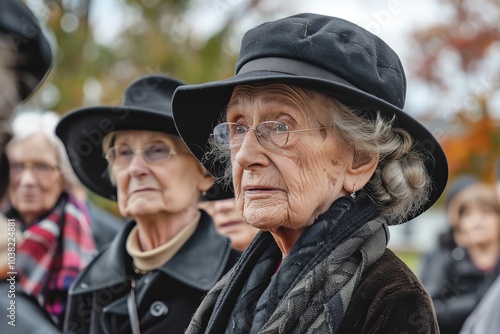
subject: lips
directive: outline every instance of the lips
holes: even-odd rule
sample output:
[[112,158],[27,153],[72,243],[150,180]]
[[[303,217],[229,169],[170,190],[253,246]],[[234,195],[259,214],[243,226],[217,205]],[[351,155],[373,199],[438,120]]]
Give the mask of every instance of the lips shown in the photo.
[[239,231],[243,222],[241,221],[230,221],[228,222],[227,222],[220,224],[217,225],[217,229],[218,229],[225,232],[225,233],[229,233],[232,231]]
[[147,192],[152,191],[156,191],[156,189],[152,188],[139,188],[141,189],[137,189],[130,192],[130,195],[135,194]]
[[242,222],[240,221],[230,221],[228,222],[224,222],[226,223],[219,224],[219,227],[229,227],[242,224]]
[[271,187],[266,186],[262,186],[257,185],[253,186],[248,186],[244,187],[244,191],[250,191],[248,192],[257,191],[278,191],[279,189]]
[[25,199],[30,200],[34,199],[38,197],[38,193],[36,192],[24,192],[19,194],[20,197]]

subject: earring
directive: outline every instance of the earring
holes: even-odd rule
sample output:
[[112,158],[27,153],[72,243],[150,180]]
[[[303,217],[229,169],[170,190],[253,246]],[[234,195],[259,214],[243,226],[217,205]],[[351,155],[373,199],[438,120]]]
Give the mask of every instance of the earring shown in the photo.
[[356,197],[355,185],[353,183],[353,189],[351,193],[350,192],[350,197],[353,199],[357,198]]

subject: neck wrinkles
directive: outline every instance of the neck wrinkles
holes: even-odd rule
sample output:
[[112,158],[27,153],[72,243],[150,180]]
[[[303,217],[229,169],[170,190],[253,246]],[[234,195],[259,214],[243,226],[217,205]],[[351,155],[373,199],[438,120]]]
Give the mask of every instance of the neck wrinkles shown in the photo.
[[166,243],[176,236],[179,232],[192,223],[198,221],[200,217],[200,212],[196,207],[191,210],[187,210],[180,213],[165,215],[160,215],[136,217],[136,221],[138,229],[138,239],[140,247],[142,251],[148,251],[156,248]]

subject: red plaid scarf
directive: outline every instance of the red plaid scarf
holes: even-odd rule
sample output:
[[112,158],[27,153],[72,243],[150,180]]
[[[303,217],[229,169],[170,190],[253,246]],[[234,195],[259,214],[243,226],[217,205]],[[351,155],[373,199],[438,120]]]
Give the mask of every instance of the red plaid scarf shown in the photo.
[[63,192],[52,212],[44,218],[28,227],[23,234],[23,239],[17,248],[17,266],[22,290],[37,299],[38,301],[51,316],[56,323],[61,324],[64,314],[68,289],[73,281],[79,273],[90,261],[96,250],[90,226],[90,218],[84,203]]

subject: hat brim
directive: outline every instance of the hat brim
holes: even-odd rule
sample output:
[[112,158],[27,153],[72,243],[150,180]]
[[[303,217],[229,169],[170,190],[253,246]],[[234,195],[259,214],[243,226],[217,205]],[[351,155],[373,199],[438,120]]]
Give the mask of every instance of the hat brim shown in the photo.
[[186,144],[199,161],[216,177],[221,177],[225,168],[218,163],[204,159],[204,155],[208,148],[208,141],[213,128],[220,118],[230,98],[235,86],[244,84],[279,83],[306,88],[326,94],[351,107],[378,110],[388,119],[394,118],[394,126],[405,129],[415,140],[417,148],[429,158],[424,162],[432,182],[432,186],[428,201],[416,214],[407,216],[407,220],[413,219],[433,205],[439,198],[443,192],[448,178],[448,166],[446,157],[439,143],[429,130],[420,123],[397,107],[375,96],[347,84],[342,80],[328,80],[273,71],[252,71],[240,74],[225,80],[203,84],[182,86],[176,89],[173,98],[172,105],[175,124],[180,135]]
[[117,188],[111,183],[108,172],[108,163],[103,154],[102,145],[103,139],[108,133],[121,130],[138,130],[155,131],[178,136],[172,117],[162,115],[155,111],[143,108],[119,106],[80,108],[69,113],[63,117],[56,127],[56,134],[64,144],[70,162],[75,173],[83,185],[100,196],[117,201]]
[[51,47],[38,20],[27,5],[20,1],[1,0],[0,3],[0,35],[5,35],[14,47],[15,44],[16,62],[14,69],[17,73],[18,81],[19,96],[22,101],[28,100],[42,83],[48,76],[53,64],[53,56]]

